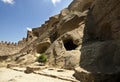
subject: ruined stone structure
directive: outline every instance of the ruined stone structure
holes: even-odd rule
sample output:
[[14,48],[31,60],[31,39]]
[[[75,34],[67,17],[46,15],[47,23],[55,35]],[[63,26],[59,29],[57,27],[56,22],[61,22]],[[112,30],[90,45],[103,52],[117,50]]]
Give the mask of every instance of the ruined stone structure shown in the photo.
[[[7,54],[4,52],[8,51],[11,56],[10,55],[11,61],[15,61],[18,64],[27,64],[34,63],[36,58],[36,54],[40,54],[44,53],[47,55],[48,59],[47,65],[56,67],[60,68],[73,69],[75,69],[76,72],[75,72],[74,76],[82,82],[119,82],[120,80],[120,58],[119,54],[120,50],[119,51],[120,45],[120,40],[119,42],[120,36],[119,28],[120,26],[120,1],[118,0],[74,0],[69,6],[61,11],[60,14],[50,17],[48,21],[45,21],[45,23],[39,27],[35,28],[32,29],[32,31],[28,31],[27,36],[26,38],[21,41],[17,44],[10,44],[10,48],[8,44],[9,43],[1,43],[0,45],[6,47],[5,51],[2,52],[2,46],[0,50],[0,55]],[[12,45],[13,45],[14,53],[10,50],[12,50]]]
[[0,56],[12,54],[15,54],[13,53],[18,51],[16,50],[19,50],[20,46],[19,48],[17,43],[4,42],[1,42],[0,45]]
[[27,37],[22,39],[23,40],[18,41],[18,43],[11,42],[7,42],[6,40],[6,42],[2,41],[0,43],[0,56],[5,56],[12,55],[19,52],[19,51],[29,44],[34,40],[35,40],[37,36],[35,35],[33,35],[32,31],[28,31],[27,33]]

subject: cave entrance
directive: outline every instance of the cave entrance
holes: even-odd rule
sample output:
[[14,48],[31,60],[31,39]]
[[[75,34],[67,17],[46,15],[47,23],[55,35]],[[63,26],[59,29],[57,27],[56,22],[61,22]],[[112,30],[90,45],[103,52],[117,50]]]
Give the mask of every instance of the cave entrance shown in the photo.
[[38,47],[37,49],[37,53],[44,53],[47,49],[47,47],[43,46],[45,47]]
[[75,44],[74,44],[72,39],[68,39],[63,41],[64,45],[64,46],[66,49],[67,50],[75,50],[78,46]]
[[34,32],[34,36],[39,37],[39,33],[38,32]]
[[44,44],[39,44],[36,49],[38,54],[39,52],[40,54],[45,52],[49,46]]
[[9,57],[7,56],[0,56],[0,61],[3,61],[7,59]]

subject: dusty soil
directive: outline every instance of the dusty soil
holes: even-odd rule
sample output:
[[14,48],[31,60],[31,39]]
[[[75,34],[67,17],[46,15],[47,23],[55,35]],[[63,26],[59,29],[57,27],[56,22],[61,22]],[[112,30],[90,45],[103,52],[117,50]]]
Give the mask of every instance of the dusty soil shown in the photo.
[[12,69],[4,68],[0,68],[0,82],[80,82],[76,80],[75,80],[73,76],[72,76],[74,72],[74,71],[63,70],[59,69],[52,68],[51,70],[51,68],[38,71],[37,71],[33,73],[28,74],[24,73],[24,70],[26,69],[22,68],[16,68]]

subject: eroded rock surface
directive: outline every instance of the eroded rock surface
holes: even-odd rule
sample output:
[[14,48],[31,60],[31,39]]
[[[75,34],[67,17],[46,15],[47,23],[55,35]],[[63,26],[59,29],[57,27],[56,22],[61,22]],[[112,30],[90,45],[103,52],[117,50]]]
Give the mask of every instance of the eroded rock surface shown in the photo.
[[[81,49],[80,67],[76,69],[76,71],[75,76],[80,80],[83,82],[119,82],[120,80],[120,66],[119,55],[118,55],[120,51],[119,48],[120,48],[119,43],[120,43],[119,36],[119,29],[118,29],[120,26],[119,22],[120,22],[119,18],[120,12],[120,1],[116,0],[95,0],[91,7],[90,11],[88,13],[84,31],[83,43]],[[81,68],[85,70],[81,71]]]
[[[40,27],[34,28],[30,31],[27,32],[27,37],[23,39],[26,42],[20,41],[19,44],[24,46],[15,53],[13,54],[9,57],[5,58],[6,62],[8,58],[9,58],[17,64],[23,65],[30,64],[36,62],[36,54],[46,54],[48,58],[48,60],[47,64],[50,66],[52,66],[60,68],[73,69],[78,66],[79,66],[80,58],[80,50],[82,43],[83,32],[85,24],[85,19],[87,15],[88,10],[87,7],[83,9],[83,7],[87,6],[87,3],[91,4],[92,0],[86,2],[78,0],[79,1],[75,0],[75,3],[73,0],[73,4],[72,4],[67,8],[63,9],[60,13],[60,14],[50,17],[48,21],[45,21],[45,24],[41,25]],[[77,10],[77,8],[75,11],[72,9],[76,9],[74,7],[78,7],[76,5],[78,2],[82,4],[83,2],[84,4],[80,6],[81,10]],[[75,58],[75,62],[74,60]],[[23,44],[24,43],[26,44]]]
[[[50,67],[54,67],[61,68],[72,69],[76,68],[74,76],[78,79],[83,82],[119,82],[120,80],[120,58],[119,54],[120,50],[120,34],[119,30],[120,24],[120,1],[118,0],[74,0],[69,6],[61,11],[60,14],[50,17],[48,21],[45,21],[45,23],[39,27],[33,28],[32,31],[28,31],[27,36],[27,37],[20,41],[16,44],[3,42],[0,43],[1,48],[0,49],[0,61],[2,61],[6,60],[7,63],[11,61],[18,64],[23,65],[30,64],[36,62],[36,54],[43,54],[47,55],[48,59],[47,63]],[[12,52],[11,53],[11,48],[15,49],[16,47],[16,51]],[[7,50],[3,49],[5,46]],[[12,46],[9,50],[9,46]]]

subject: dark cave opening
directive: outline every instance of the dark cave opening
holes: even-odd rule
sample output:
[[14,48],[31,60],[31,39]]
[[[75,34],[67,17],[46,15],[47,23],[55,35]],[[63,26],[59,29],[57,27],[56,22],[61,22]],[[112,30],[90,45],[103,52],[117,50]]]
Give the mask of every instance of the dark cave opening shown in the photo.
[[9,56],[0,56],[0,61],[5,61],[8,57]]
[[34,36],[39,37],[39,33],[38,32],[34,32]]
[[75,44],[74,44],[72,39],[67,39],[69,40],[65,40],[63,41],[64,45],[64,48],[65,46],[66,50],[75,50],[75,48],[79,47]]
[[37,48],[37,53],[41,53],[40,54],[45,52],[47,50],[48,46],[44,45],[38,45]]

